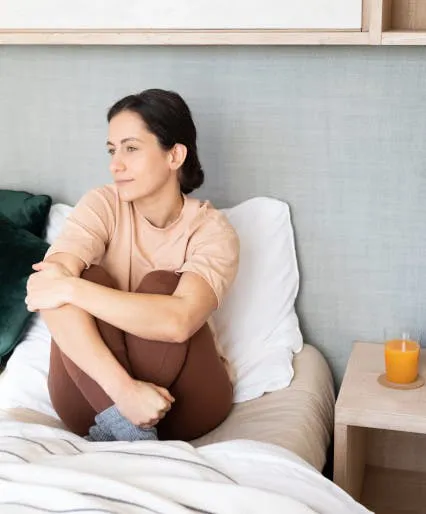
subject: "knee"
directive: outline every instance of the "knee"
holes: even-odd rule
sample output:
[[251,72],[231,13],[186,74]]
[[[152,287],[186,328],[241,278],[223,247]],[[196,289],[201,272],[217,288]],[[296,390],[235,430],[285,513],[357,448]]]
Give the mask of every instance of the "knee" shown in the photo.
[[82,273],[80,277],[88,281],[102,285],[112,288],[117,288],[114,280],[111,276],[102,266],[97,265],[93,265],[86,269]]
[[180,276],[172,272],[164,270],[157,270],[147,274],[143,279],[138,287],[137,291],[143,293],[160,294],[169,295],[173,294],[180,280]]

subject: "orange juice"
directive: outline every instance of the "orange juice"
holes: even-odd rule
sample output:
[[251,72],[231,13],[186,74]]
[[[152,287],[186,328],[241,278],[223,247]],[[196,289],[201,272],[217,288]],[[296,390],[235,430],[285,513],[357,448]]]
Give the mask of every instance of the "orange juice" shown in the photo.
[[418,342],[410,340],[396,339],[385,342],[385,357],[386,377],[388,381],[396,383],[405,384],[413,382],[417,379],[418,373],[418,364],[419,360],[420,346]]

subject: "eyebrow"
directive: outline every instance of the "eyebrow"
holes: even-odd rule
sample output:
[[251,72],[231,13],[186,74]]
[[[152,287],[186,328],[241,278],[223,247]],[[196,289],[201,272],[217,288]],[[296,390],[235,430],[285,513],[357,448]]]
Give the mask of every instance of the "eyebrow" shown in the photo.
[[[129,141],[137,141],[141,143],[143,143],[143,141],[135,137],[128,137],[121,140],[120,144],[123,144]],[[111,141],[107,141],[106,144],[107,145],[116,146]]]

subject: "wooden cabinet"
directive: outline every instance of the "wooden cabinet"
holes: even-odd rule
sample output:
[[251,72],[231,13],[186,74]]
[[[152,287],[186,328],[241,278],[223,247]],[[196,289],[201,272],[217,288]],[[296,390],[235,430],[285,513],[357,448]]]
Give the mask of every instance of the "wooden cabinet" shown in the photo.
[[0,35],[0,44],[23,44],[190,45],[324,45],[335,44],[358,45],[403,44],[426,44],[426,0],[262,0],[214,0],[157,0],[151,3],[138,0],[106,0],[91,2],[79,0],[1,0]]
[[[379,383],[377,379],[384,371],[384,345],[378,344],[356,342],[352,351],[336,404],[335,414],[334,463],[334,481],[356,499],[377,514],[421,514],[425,513],[426,495],[426,463],[424,457],[426,450],[426,386],[411,390],[399,390],[386,388]],[[420,360],[420,374],[425,377],[426,369],[426,355],[422,352]]]

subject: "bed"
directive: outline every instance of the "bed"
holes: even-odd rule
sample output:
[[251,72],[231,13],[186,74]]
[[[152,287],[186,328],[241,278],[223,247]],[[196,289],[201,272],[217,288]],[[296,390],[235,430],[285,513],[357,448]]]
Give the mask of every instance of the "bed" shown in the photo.
[[[63,505],[72,510],[114,512],[233,512],[291,512],[295,514],[332,512],[361,514],[367,511],[321,474],[333,428],[334,388],[330,370],[323,356],[313,346],[303,343],[294,306],[299,279],[288,206],[276,200],[262,198],[248,201],[225,212],[240,235],[242,255],[239,274],[233,288],[214,320],[218,336],[227,357],[236,371],[235,404],[229,417],[212,432],[190,443],[180,441],[91,443],[69,432],[57,417],[50,403],[47,388],[50,336],[40,317],[36,315],[0,377],[0,507],[20,512],[53,509]],[[53,206],[46,234],[47,241],[53,240],[71,209],[65,206]],[[265,248],[268,248],[268,265],[264,266]]]
[[243,438],[275,444],[292,451],[317,469],[322,470],[326,460],[326,455],[333,427],[334,405],[334,389],[330,371],[324,358],[317,349],[305,343],[302,351],[295,355],[293,362],[295,374],[291,384],[286,388],[266,394],[259,398],[235,405],[231,414],[220,427],[192,443],[197,446],[228,440]]
[[[35,507],[45,510],[65,506],[69,509],[101,509],[105,512],[158,512],[166,514],[177,512],[253,513],[257,512],[302,514],[319,513],[364,514],[369,512],[318,472],[324,465],[332,427],[334,402],[333,385],[329,368],[320,352],[307,343],[294,359],[294,378],[288,387],[265,394],[259,398],[236,404],[227,420],[210,434],[191,442],[89,443],[68,431],[52,411],[47,396],[45,359],[48,349],[46,341],[30,339],[21,345],[0,379],[0,484],[3,488],[0,505],[18,512],[32,512]],[[37,345],[38,359],[29,359]]]
[[[217,428],[208,434],[191,442],[196,447],[236,439],[246,439],[274,444],[287,449],[293,452],[320,471],[324,466],[333,426],[334,400],[334,390],[329,368],[320,352],[312,346],[305,344],[303,350],[294,357],[295,376],[289,387],[266,394],[259,398],[235,404],[230,416]],[[33,336],[21,345],[7,368],[0,377],[0,408],[9,410],[17,420],[37,422],[55,427],[65,428],[55,414],[50,404],[46,386],[47,370],[45,364],[48,352],[48,343],[41,339],[37,342]],[[24,383],[21,377],[26,377]]]

